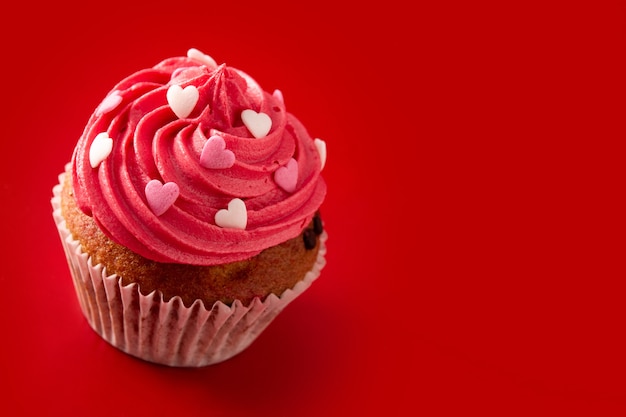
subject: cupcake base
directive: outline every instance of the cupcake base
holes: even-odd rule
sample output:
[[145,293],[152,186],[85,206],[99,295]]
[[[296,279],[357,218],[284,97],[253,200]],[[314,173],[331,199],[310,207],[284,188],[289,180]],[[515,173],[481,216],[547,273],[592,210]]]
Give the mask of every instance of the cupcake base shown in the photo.
[[325,231],[320,237],[320,247],[315,264],[300,282],[280,295],[270,294],[262,301],[256,297],[247,307],[237,299],[229,306],[217,300],[209,309],[199,299],[187,308],[180,297],[174,297],[165,302],[160,292],[154,291],[147,295],[142,295],[137,284],[123,285],[118,275],[108,275],[103,265],[93,265],[90,256],[83,252],[80,243],[72,237],[61,214],[60,201],[63,174],[60,175],[58,185],[54,186],[52,199],[53,215],[61,239],[82,311],[90,325],[101,337],[115,347],[133,356],[151,362],[170,366],[189,367],[200,367],[225,361],[246,349],[287,305],[307,289],[318,276],[325,263],[325,243],[327,236]]

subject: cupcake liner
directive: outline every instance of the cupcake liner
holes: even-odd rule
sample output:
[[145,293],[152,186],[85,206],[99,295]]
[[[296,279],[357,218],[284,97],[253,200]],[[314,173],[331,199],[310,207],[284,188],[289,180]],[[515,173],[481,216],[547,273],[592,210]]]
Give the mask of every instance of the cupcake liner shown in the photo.
[[78,299],[83,313],[92,328],[107,342],[126,353],[147,361],[170,366],[199,367],[222,362],[245,350],[286,306],[309,287],[318,276],[325,263],[325,243],[327,236],[325,231],[320,237],[320,247],[316,263],[300,282],[279,296],[271,294],[262,301],[256,297],[247,307],[237,300],[230,306],[218,301],[209,309],[198,299],[189,307],[184,306],[181,297],[175,297],[165,302],[161,293],[156,290],[147,295],[141,294],[137,284],[123,285],[119,276],[107,274],[106,268],[99,264],[94,266],[89,255],[83,252],[80,243],[72,237],[61,214],[60,197],[64,174],[60,174],[58,185],[53,188],[52,208],[54,218],[64,249]]

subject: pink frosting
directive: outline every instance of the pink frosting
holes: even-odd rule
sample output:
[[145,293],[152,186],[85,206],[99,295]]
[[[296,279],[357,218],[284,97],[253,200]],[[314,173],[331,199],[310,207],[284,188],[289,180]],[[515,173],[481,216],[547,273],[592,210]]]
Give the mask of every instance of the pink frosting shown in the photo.
[[[188,57],[175,57],[163,61],[152,68],[139,71],[118,83],[91,117],[75,149],[72,160],[75,197],[82,211],[93,217],[103,232],[116,242],[147,258],[157,261],[202,265],[212,265],[242,260],[299,235],[312,219],[325,197],[326,185],[320,174],[322,161],[313,140],[301,123],[285,109],[281,94],[268,94],[253,79],[241,71],[225,65],[209,68]],[[146,185],[152,180],[179,185],[179,193],[172,205],[161,215],[154,214],[146,198]],[[236,155],[234,163],[229,168],[213,169],[201,165],[201,155],[208,138],[222,136],[227,149]],[[170,85],[195,86],[200,94],[196,105],[187,117],[179,119],[168,104],[167,92]],[[216,226],[215,215],[236,198],[244,200],[247,211],[246,230]],[[269,134],[256,139],[241,120],[241,112],[247,109],[268,114],[272,122]],[[94,169],[89,162],[90,147],[96,136],[105,131],[114,143],[110,154]],[[297,161],[297,181],[295,189],[289,192],[275,183],[274,172],[287,166],[292,158]]]

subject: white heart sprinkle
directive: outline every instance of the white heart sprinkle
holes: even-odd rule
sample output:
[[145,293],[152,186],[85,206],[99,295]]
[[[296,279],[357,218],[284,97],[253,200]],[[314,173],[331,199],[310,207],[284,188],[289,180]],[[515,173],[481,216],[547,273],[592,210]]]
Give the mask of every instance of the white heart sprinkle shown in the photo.
[[244,124],[250,132],[255,138],[260,138],[266,136],[269,132],[271,128],[272,124],[271,117],[264,113],[258,113],[251,109],[247,109],[242,112],[241,117]]
[[317,149],[320,156],[321,164],[321,168],[319,169],[323,169],[325,165],[326,161],[327,154],[326,145],[325,141],[322,140],[318,138],[315,138],[314,143]]
[[219,226],[225,228],[232,228],[245,230],[247,223],[247,210],[244,201],[238,198],[235,198],[230,201],[227,209],[222,209],[217,212],[215,216],[215,223]]
[[217,67],[216,61],[210,56],[194,48],[190,48],[187,53],[188,58],[193,59],[202,63],[208,67],[209,69],[213,69]]
[[196,87],[191,84],[183,89],[180,85],[173,85],[168,88],[167,95],[167,100],[172,110],[178,118],[186,118],[192,112],[196,105],[199,98],[199,93]]
[[97,135],[94,139],[90,147],[89,154],[89,158],[90,164],[92,168],[96,168],[102,161],[108,157],[112,150],[113,140],[109,137],[107,132],[102,132]]

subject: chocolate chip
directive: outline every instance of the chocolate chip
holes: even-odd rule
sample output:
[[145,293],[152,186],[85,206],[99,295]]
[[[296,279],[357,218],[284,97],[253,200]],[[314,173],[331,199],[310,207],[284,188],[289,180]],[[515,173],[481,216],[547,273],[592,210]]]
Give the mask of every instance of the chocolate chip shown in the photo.
[[303,239],[305,248],[308,250],[314,249],[317,243],[317,237],[313,229],[308,228],[304,230],[303,235]]
[[313,219],[313,229],[316,235],[321,235],[324,229],[323,228],[323,224],[320,216],[319,213],[316,213]]

